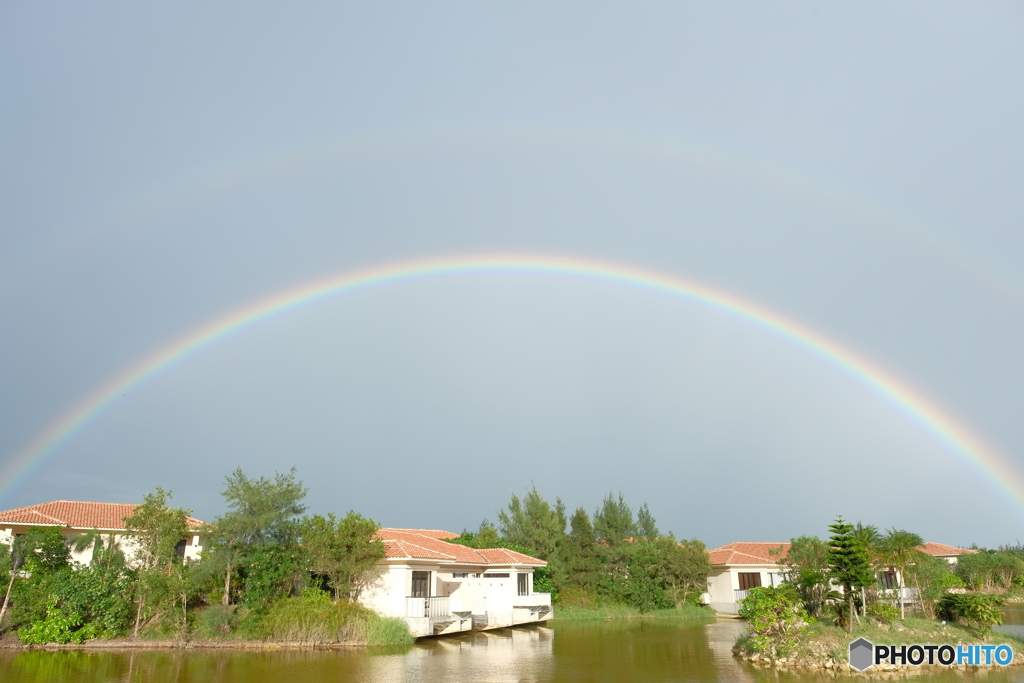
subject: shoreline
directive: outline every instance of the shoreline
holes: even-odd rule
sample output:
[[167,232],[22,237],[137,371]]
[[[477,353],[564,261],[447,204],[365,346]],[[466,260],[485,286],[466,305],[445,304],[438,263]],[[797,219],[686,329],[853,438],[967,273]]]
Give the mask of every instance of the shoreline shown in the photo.
[[[875,624],[865,627],[855,628],[851,635],[838,628],[818,623],[811,626],[787,655],[781,656],[753,651],[746,636],[741,636],[732,647],[733,657],[761,669],[839,675],[875,676],[889,674],[934,673],[944,671],[987,671],[1024,666],[1024,642],[1012,637],[1002,639],[997,632],[984,637],[963,626],[910,618],[911,623]],[[924,644],[977,645],[1010,644],[1014,651],[1012,661],[1005,665],[992,664],[894,664],[886,663],[875,665],[864,671],[859,671],[850,666],[848,659],[849,643],[863,637],[873,643],[901,645]]]
[[385,647],[396,647],[392,645],[372,645],[365,643],[336,641],[328,642],[266,641],[232,640],[147,640],[113,639],[111,640],[94,640],[77,643],[25,644],[18,642],[0,642],[0,652],[57,651],[91,650],[98,651],[178,650],[227,650],[250,651],[338,650],[352,650]]

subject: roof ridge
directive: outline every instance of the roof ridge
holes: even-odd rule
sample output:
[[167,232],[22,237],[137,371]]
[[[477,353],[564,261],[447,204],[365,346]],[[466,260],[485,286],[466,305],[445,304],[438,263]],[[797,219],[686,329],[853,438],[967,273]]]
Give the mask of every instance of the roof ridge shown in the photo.
[[429,552],[444,556],[454,560],[457,558],[453,555],[450,555],[437,550],[433,550],[427,547],[423,546],[407,541],[399,541],[401,542],[423,550]]

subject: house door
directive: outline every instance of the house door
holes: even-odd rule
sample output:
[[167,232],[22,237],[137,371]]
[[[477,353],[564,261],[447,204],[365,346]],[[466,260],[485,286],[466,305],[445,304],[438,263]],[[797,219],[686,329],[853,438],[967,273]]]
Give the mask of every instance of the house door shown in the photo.
[[430,576],[431,572],[427,571],[412,571],[412,584],[411,597],[418,598],[430,598],[429,591]]
[[517,580],[518,596],[526,596],[529,594],[528,585],[528,575],[524,573],[518,573],[517,576]]

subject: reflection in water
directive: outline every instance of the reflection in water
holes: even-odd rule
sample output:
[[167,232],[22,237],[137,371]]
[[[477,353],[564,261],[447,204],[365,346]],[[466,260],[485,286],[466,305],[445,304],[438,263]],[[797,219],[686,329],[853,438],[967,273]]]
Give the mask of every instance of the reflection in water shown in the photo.
[[[787,673],[736,662],[731,653],[732,643],[745,626],[743,622],[727,619],[707,624],[683,624],[670,620],[619,620],[538,625],[424,640],[405,648],[371,651],[310,651],[246,652],[213,650],[113,652],[79,651],[0,653],[0,682],[5,683],[171,683],[255,683],[285,681],[292,683],[414,683],[621,681],[644,683],[690,681],[723,681],[731,683],[803,683],[827,677],[822,672],[817,675]],[[978,675],[990,683],[1024,680],[1024,671],[1013,669]],[[947,673],[927,675],[929,683],[971,680],[976,676]]]

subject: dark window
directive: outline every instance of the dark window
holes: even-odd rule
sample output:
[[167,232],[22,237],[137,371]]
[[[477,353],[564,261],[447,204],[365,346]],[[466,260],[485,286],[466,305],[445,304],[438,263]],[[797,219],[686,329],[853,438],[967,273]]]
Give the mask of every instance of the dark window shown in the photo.
[[760,572],[743,572],[738,573],[740,590],[749,590],[749,589],[761,586],[761,576]]
[[517,575],[517,579],[518,593],[519,596],[525,596],[529,594],[529,578],[527,574],[521,574],[523,573]]
[[453,578],[468,578],[468,573],[453,573]]
[[179,559],[183,560],[185,556],[185,552],[187,541],[184,539],[177,543],[175,547],[176,553]]
[[891,571],[884,571],[880,573],[879,578],[882,587],[887,590],[898,588],[898,585],[895,572]]
[[429,582],[431,572],[427,571],[412,571],[412,586],[411,597],[418,598],[429,598]]
[[482,576],[485,578],[509,578],[511,574],[507,573],[486,573]]

